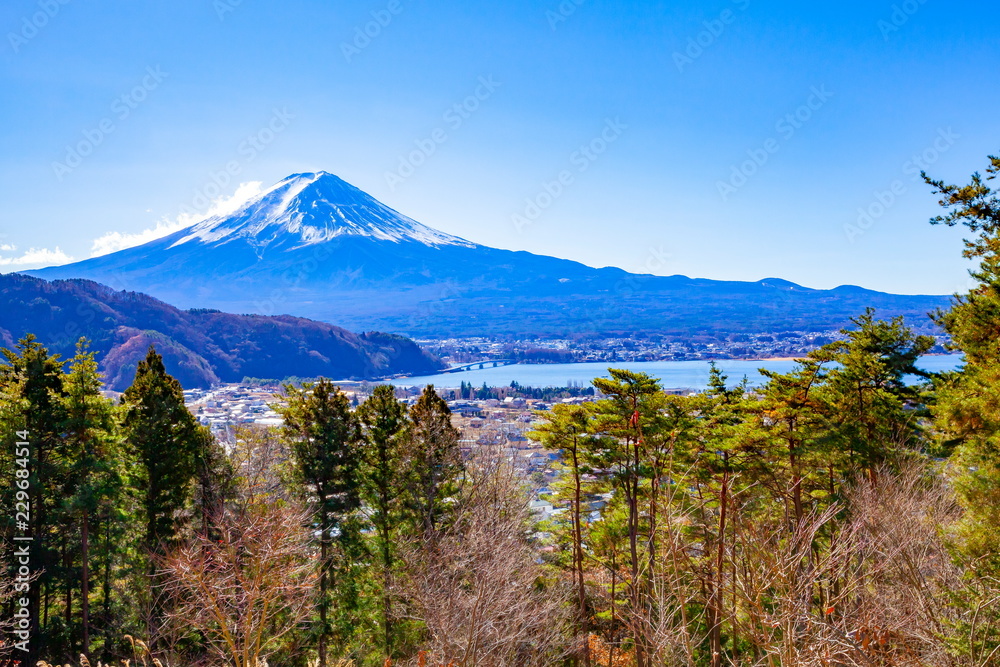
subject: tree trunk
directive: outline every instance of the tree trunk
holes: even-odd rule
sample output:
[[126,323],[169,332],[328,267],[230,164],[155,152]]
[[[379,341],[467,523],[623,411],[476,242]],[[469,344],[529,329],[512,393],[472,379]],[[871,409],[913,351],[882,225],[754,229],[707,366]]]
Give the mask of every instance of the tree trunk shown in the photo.
[[648,577],[651,582],[656,581],[657,543],[657,534],[659,479],[659,468],[654,466],[653,475],[651,479],[649,511],[648,568]]
[[66,547],[66,542],[68,537],[64,534],[61,547],[63,563],[66,573],[65,602],[65,621],[68,637],[68,649],[73,653],[73,635],[72,631],[73,603],[73,578],[70,574],[72,567],[72,557]]
[[614,656],[616,636],[616,629],[615,625],[616,619],[616,602],[617,564],[614,551],[612,551],[612,571],[611,594],[611,640],[609,650],[609,660],[608,667],[613,667],[614,663]]
[[391,578],[392,559],[390,547],[390,532],[388,512],[388,501],[383,498],[382,542],[383,570],[383,614],[385,653],[386,661],[391,660],[393,651],[390,584]]
[[[47,546],[45,501],[42,477],[47,465],[47,451],[44,441],[39,440],[35,447],[33,466],[34,475],[29,490],[32,519],[31,534],[34,540],[31,544],[31,560],[40,564],[41,568],[36,565],[32,570],[36,572],[50,565]],[[28,593],[31,634],[26,664],[33,665],[41,658],[39,640],[42,628],[48,625],[49,603],[49,583],[51,579],[49,573],[43,571],[38,578],[30,585]]]
[[724,564],[725,552],[725,533],[727,520],[729,475],[727,470],[723,475],[720,493],[720,511],[716,572],[718,578],[714,585],[714,590],[712,594],[713,619],[710,638],[712,667],[722,667],[722,624],[724,616],[723,601]]
[[628,498],[629,512],[630,579],[631,617],[630,622],[632,626],[635,645],[637,667],[646,667],[645,644],[639,618],[642,601],[640,578],[640,566],[638,550],[639,517],[638,508],[638,500],[640,488],[639,470],[640,456],[639,443],[638,438],[632,447],[633,451],[629,477],[626,481],[626,486],[629,490]]
[[709,629],[709,639],[710,663],[712,667],[719,667],[721,663],[721,632],[719,612],[717,602],[717,590],[714,572],[710,572],[703,585],[704,589],[704,596],[707,602],[706,610],[706,618]]
[[327,594],[328,582],[328,534],[329,530],[325,511],[321,520],[322,534],[321,538],[320,589],[320,616],[321,630],[319,638],[318,655],[319,662],[317,667],[326,667],[327,663],[326,646],[327,642],[328,604]]
[[586,593],[584,575],[584,557],[582,545],[582,492],[579,468],[577,443],[575,442],[572,450],[574,482],[574,559],[576,572],[578,579],[578,603],[581,627],[581,632],[584,638],[584,667],[590,667],[589,626],[586,599]]
[[790,444],[789,456],[790,466],[792,474],[792,486],[793,504],[796,528],[801,525],[804,513],[802,497],[802,482],[797,452],[798,446],[793,440]]
[[82,519],[81,546],[82,570],[81,575],[81,607],[82,629],[82,653],[89,657],[90,651],[89,624],[89,520],[88,512],[85,508]]
[[106,511],[105,520],[105,562],[103,584],[103,608],[104,640],[103,655],[106,662],[111,658],[112,635],[111,610],[111,584],[114,560],[114,553],[112,545],[112,525],[110,511]]

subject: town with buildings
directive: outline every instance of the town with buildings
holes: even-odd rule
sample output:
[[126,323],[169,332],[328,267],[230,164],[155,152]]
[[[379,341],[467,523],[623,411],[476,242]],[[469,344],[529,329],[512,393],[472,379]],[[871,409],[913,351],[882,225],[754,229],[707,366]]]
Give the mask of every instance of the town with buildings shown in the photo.
[[[473,399],[453,398],[447,402],[453,414],[453,422],[460,432],[460,447],[466,460],[485,451],[500,455],[522,476],[532,493],[531,509],[537,519],[544,520],[556,515],[559,511],[548,498],[551,486],[559,476],[558,453],[546,450],[528,437],[528,433],[538,426],[540,418],[537,413],[551,409],[554,403],[579,404],[594,400],[595,395],[570,396],[547,401],[509,396],[503,398]],[[280,427],[283,421],[279,410],[283,403],[280,385],[223,384],[208,390],[186,390],[184,394],[187,407],[202,425],[208,426],[221,442],[231,441],[238,426]],[[370,393],[372,385],[368,383],[344,383],[342,387],[354,406],[360,404]],[[407,406],[415,403],[419,394],[418,388],[397,388],[397,395]],[[444,397],[454,397],[456,392],[445,390]]]
[[[778,358],[802,356],[814,349],[842,337],[838,330],[825,331],[794,331],[766,334],[695,335],[675,336],[653,334],[613,338],[589,338],[581,340],[559,339],[515,339],[491,337],[417,340],[423,348],[452,364],[463,364],[482,360],[503,359],[526,363],[634,362]],[[942,353],[948,338],[939,331],[927,331],[939,341],[932,352]]]
[[[561,363],[669,361],[731,359],[757,359],[800,356],[837,338],[839,332],[790,332],[771,335],[733,335],[720,339],[674,341],[666,337],[597,339],[586,341],[557,340],[508,340],[484,337],[419,341],[420,345],[452,366],[503,363]],[[546,450],[528,436],[540,423],[541,414],[557,403],[581,404],[601,397],[592,387],[574,386],[541,390],[517,387],[475,387],[462,381],[462,389],[453,388],[463,377],[456,373],[455,382],[437,389],[452,411],[454,425],[459,429],[462,454],[467,459],[485,451],[500,455],[523,477],[531,492],[531,511],[540,522],[557,516],[562,510],[551,501],[551,489],[560,474],[559,453]],[[231,441],[237,426],[281,427],[283,392],[281,382],[247,382],[234,384],[221,384],[208,389],[193,389],[183,392],[188,409],[223,442]],[[338,383],[356,407],[370,395],[375,383],[344,381]],[[397,397],[408,406],[415,404],[422,387],[396,387]],[[596,518],[607,498],[589,497],[589,510]],[[939,336],[935,351],[942,352],[947,338]],[[665,389],[668,393],[689,394],[693,389]],[[534,392],[535,396],[524,396],[525,391]]]

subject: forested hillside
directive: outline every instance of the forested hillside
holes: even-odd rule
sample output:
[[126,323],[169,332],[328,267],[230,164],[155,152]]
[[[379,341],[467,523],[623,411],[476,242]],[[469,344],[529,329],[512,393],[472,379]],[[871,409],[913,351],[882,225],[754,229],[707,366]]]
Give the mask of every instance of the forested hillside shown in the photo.
[[[964,368],[908,384],[915,362],[934,342],[895,320],[860,312],[839,339],[812,352],[787,374],[768,373],[762,387],[749,387],[713,372],[709,390],[692,396],[667,395],[652,377],[619,369],[594,382],[600,399],[540,413],[533,436],[560,457],[561,480],[545,493],[561,509],[545,524],[532,521],[525,485],[501,448],[481,447],[464,456],[447,405],[430,386],[409,409],[384,385],[357,407],[331,382],[286,387],[283,428],[241,430],[225,448],[195,422],[156,350],[150,347],[118,404],[103,399],[95,358],[83,346],[67,365],[28,336],[0,364],[0,429],[5,508],[6,617],[15,619],[12,641],[28,641],[29,654],[4,646],[21,661],[159,661],[165,665],[261,665],[582,666],[986,666],[1000,663],[1000,243],[1000,198],[990,182],[1000,173],[1000,158],[992,158],[989,170],[964,187],[929,180],[946,208],[935,224],[965,224],[971,233],[965,254],[978,261],[977,285],[937,318],[966,356]],[[25,538],[30,537],[30,568],[21,560]]]
[[30,332],[52,352],[69,358],[79,337],[87,337],[95,351],[108,386],[119,391],[129,386],[138,364],[151,344],[156,344],[169,370],[187,388],[206,387],[219,382],[239,382],[245,377],[273,378],[326,376],[347,379],[367,379],[396,374],[422,374],[437,372],[444,365],[404,337],[376,332],[357,334],[328,324],[291,316],[237,315],[202,309],[183,311],[142,293],[118,291],[88,280],[48,281],[16,274],[0,275],[0,346],[12,349],[16,340]]

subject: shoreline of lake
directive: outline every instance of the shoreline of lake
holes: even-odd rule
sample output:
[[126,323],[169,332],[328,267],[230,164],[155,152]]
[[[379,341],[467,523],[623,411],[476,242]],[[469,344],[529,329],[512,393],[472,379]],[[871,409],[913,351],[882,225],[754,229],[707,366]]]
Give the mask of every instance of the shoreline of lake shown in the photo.
[[[596,377],[607,377],[608,368],[622,368],[638,372],[645,372],[659,380],[662,386],[671,389],[703,389],[707,386],[710,364],[714,363],[734,384],[746,376],[752,386],[759,384],[765,379],[758,373],[759,368],[781,373],[792,371],[800,357],[790,357],[761,359],[727,359],[641,362],[583,362],[563,364],[518,364],[417,377],[394,378],[387,381],[393,385],[403,387],[420,387],[431,384],[441,388],[456,388],[463,382],[479,387],[484,383],[488,386],[507,386],[516,381],[520,386],[540,388],[552,387],[589,386]],[[924,371],[935,372],[953,369],[961,363],[962,354],[938,354],[923,356],[917,366]]]

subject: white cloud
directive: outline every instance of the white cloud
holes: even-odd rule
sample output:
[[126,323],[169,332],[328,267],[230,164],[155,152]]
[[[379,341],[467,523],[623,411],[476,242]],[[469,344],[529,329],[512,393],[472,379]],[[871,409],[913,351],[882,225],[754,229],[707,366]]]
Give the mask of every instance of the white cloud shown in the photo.
[[93,241],[90,257],[96,257],[143,244],[168,235],[211,217],[232,214],[251,198],[260,194],[264,190],[262,181],[241,183],[232,196],[219,198],[213,201],[206,213],[183,213],[172,219],[165,218],[158,221],[155,227],[136,233],[109,232]]
[[15,245],[11,244],[0,244],[0,251],[7,252],[14,251],[17,249]]
[[[19,270],[32,269],[61,265],[73,262],[74,258],[66,254],[57,247],[53,250],[45,248],[31,248],[19,257],[8,257],[0,256],[0,267],[15,267]],[[13,245],[0,245],[0,250],[8,251],[16,249]]]

